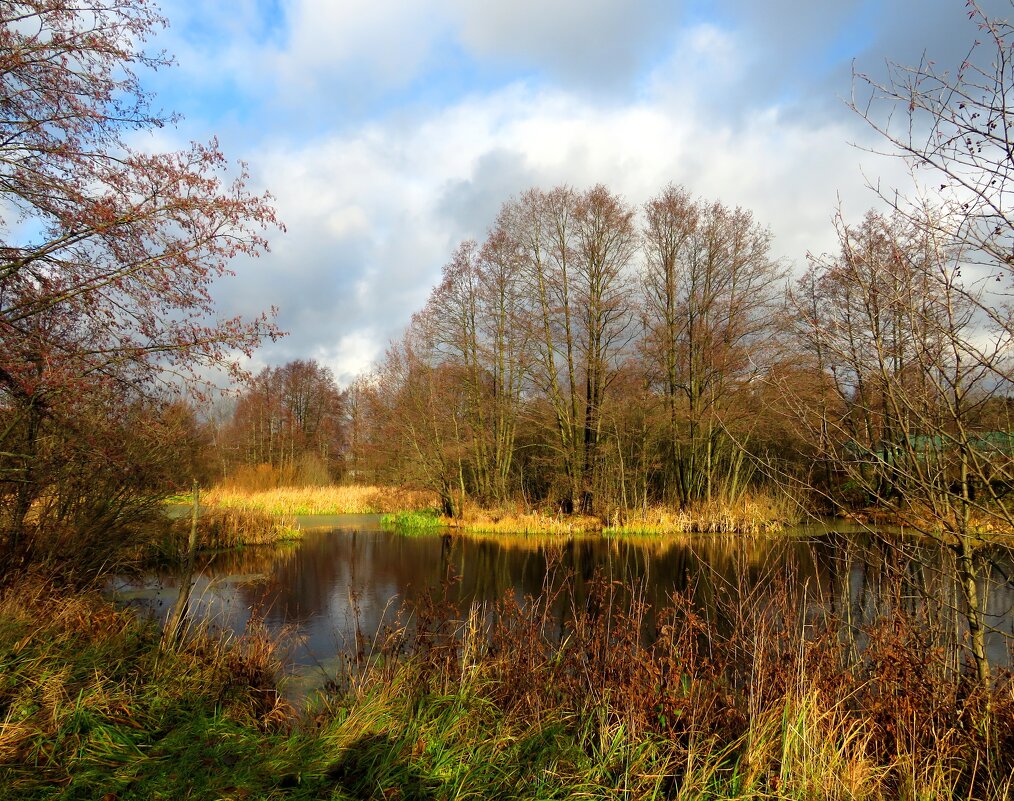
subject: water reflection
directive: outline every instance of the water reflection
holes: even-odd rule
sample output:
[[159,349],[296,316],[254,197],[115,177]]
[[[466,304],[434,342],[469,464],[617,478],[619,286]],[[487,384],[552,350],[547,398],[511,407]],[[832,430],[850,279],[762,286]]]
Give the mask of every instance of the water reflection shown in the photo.
[[[323,527],[302,526],[307,533],[299,544],[218,554],[204,560],[191,600],[191,612],[229,630],[242,631],[253,614],[261,615],[269,631],[284,634],[291,643],[288,656],[295,677],[289,691],[297,696],[333,676],[337,656],[355,642],[356,623],[368,640],[386,624],[393,623],[400,607],[439,587],[452,575],[449,591],[462,612],[472,603],[498,600],[509,594],[520,601],[558,586],[564,576],[573,575],[571,596],[559,598],[555,611],[562,621],[573,604],[584,604],[589,584],[598,571],[624,588],[638,587],[642,598],[658,610],[674,591],[688,591],[701,612],[721,623],[722,598],[744,598],[757,589],[790,580],[800,602],[838,612],[862,641],[861,625],[896,608],[911,610],[936,597],[934,624],[956,636],[961,624],[958,596],[949,577],[948,555],[931,544],[899,548],[897,539],[824,532],[774,539],[696,536],[673,542],[641,542],[594,537],[549,541],[440,535],[404,536],[381,530],[376,517],[329,518]],[[1010,664],[1009,643],[1014,631],[1014,561],[1009,550],[997,548],[991,555],[991,579],[985,589],[989,627],[988,656],[996,664]],[[177,598],[174,575],[163,575],[139,581],[119,581],[116,591],[126,600],[165,615]]]

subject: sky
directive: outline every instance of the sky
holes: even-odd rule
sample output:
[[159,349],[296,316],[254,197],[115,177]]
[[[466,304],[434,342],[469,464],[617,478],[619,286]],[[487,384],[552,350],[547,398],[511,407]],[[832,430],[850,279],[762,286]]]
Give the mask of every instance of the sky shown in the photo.
[[[714,0],[189,0],[164,0],[161,7],[171,26],[151,44],[175,54],[176,67],[144,77],[162,107],[184,115],[176,128],[157,132],[160,147],[217,138],[228,158],[247,162],[253,189],[271,191],[286,232],[272,235],[270,254],[232,264],[237,275],[215,287],[221,313],[253,315],[274,305],[286,337],[261,348],[251,369],[311,357],[331,368],[343,386],[371,367],[422,305],[457,243],[482,238],[503,202],[531,187],[605,185],[638,206],[674,182],[700,197],[750,209],[773,233],[772,253],[795,271],[804,269],[807,255],[836,249],[832,217],[839,207],[847,220],[857,220],[878,201],[869,185],[907,187],[903,163],[868,152],[883,146],[869,126],[846,106],[854,70],[882,77],[887,61],[912,65],[925,55],[942,68],[958,67],[977,34],[962,0]],[[1010,2],[987,0],[984,7],[1011,17]]]

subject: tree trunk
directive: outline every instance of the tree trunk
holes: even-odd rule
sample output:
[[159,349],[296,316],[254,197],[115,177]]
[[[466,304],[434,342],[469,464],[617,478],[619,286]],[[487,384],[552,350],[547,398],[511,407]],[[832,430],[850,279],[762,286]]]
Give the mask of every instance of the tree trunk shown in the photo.
[[990,668],[985,650],[985,636],[984,613],[980,603],[977,583],[978,571],[975,564],[973,547],[966,537],[960,537],[958,548],[958,568],[960,583],[966,610],[965,615],[969,630],[970,646],[979,681],[984,687],[988,687],[990,680]]

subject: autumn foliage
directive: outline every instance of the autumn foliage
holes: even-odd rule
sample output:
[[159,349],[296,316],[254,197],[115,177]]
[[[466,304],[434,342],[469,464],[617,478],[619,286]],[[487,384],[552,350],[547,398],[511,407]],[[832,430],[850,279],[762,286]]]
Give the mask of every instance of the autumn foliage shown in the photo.
[[59,0],[0,5],[0,73],[4,94],[0,118],[0,485],[6,551],[19,549],[39,499],[57,499],[46,508],[60,509],[61,481],[47,466],[55,441],[71,436],[80,443],[109,434],[105,409],[148,402],[169,382],[176,387],[194,382],[204,366],[228,364],[233,353],[252,350],[262,336],[278,334],[268,318],[216,320],[210,290],[236,256],[255,256],[267,247],[266,233],[278,226],[268,197],[250,192],[245,167],[228,163],[214,140],[165,153],[138,148],[144,134],[172,125],[174,117],[156,110],[141,84],[141,72],[170,66],[167,55],[145,51],[145,41],[166,23],[149,3],[136,0],[100,0],[85,7]]

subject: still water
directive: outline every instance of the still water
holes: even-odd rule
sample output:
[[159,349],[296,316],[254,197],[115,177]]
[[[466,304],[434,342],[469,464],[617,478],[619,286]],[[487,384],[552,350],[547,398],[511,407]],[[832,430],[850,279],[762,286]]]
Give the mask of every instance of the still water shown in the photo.
[[[241,633],[255,616],[286,643],[287,695],[296,700],[335,675],[341,656],[354,646],[357,627],[368,643],[386,625],[398,623],[400,609],[428,593],[446,591],[463,615],[471,604],[538,595],[571,574],[571,594],[556,605],[561,618],[574,606],[583,603],[588,584],[597,575],[637,589],[654,610],[662,608],[673,592],[689,591],[702,611],[715,610],[714,597],[747,593],[759,586],[789,578],[799,602],[847,613],[857,626],[897,604],[920,604],[928,589],[941,595],[957,621],[957,600],[947,579],[946,555],[931,544],[898,549],[896,540],[855,532],[808,528],[770,539],[699,535],[665,543],[594,537],[550,540],[456,536],[445,533],[408,536],[381,529],[377,516],[300,518],[305,537],[296,544],[248,549],[202,557],[190,602],[191,613],[223,629]],[[1014,554],[999,547],[989,554],[989,579],[982,587],[989,625],[988,656],[995,665],[1010,665],[1010,644],[1014,639]],[[170,574],[116,581],[113,593],[123,601],[166,616],[178,597],[178,578]],[[901,576],[901,585],[888,581],[890,576]]]

